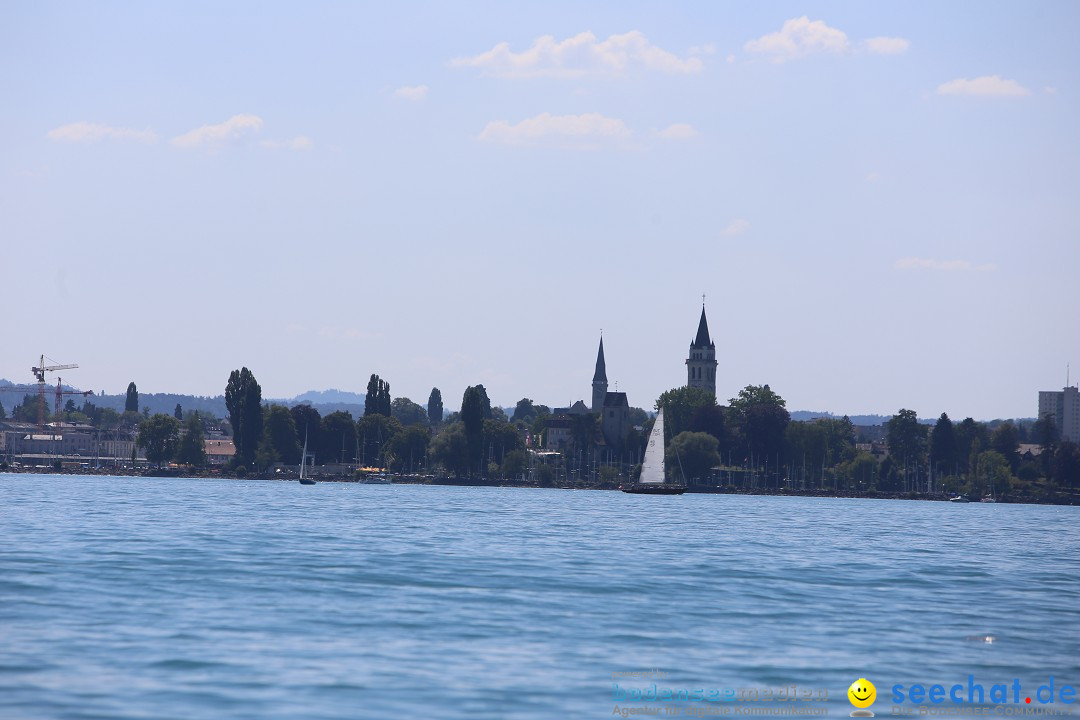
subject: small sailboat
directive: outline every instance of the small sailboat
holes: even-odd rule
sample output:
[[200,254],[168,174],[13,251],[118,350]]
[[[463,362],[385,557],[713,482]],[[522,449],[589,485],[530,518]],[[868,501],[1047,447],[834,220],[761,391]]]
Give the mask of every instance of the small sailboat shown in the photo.
[[305,438],[300,468],[299,483],[305,485],[312,485],[317,484],[315,480],[305,475],[308,455],[307,451],[308,441],[308,435],[307,428],[305,428]]
[[666,482],[665,469],[665,442],[663,408],[661,408],[654,423],[643,460],[640,476],[638,482],[622,488],[623,492],[635,494],[647,494],[668,495],[683,494],[686,490],[685,486]]

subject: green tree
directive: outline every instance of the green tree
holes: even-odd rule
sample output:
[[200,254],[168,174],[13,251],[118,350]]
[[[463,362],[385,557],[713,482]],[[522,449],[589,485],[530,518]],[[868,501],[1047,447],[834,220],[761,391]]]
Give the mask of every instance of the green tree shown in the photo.
[[491,405],[485,387],[481,384],[467,387],[463,395],[462,404],[460,414],[466,436],[467,444],[470,476],[473,468],[480,468],[479,463],[483,456],[483,421],[492,417]]
[[391,404],[390,387],[388,382],[384,381],[376,374],[372,374],[367,385],[367,392],[365,400],[365,406],[364,415],[367,416],[375,414],[390,416],[392,411]]
[[132,380],[127,387],[125,403],[125,412],[139,412],[139,396],[136,385]]
[[742,437],[743,446],[750,454],[756,464],[779,455],[783,447],[784,434],[791,417],[786,409],[786,401],[767,385],[759,386],[746,386],[736,398],[732,398],[729,402],[732,413]]
[[197,413],[185,420],[180,436],[176,456],[176,462],[201,468],[206,463],[204,434],[201,420]]
[[393,400],[391,404],[391,416],[398,420],[403,426],[407,426],[420,424],[427,425],[428,421],[427,413],[423,407],[407,398],[401,397]]
[[1055,454],[1053,476],[1057,482],[1072,488],[1080,486],[1080,446],[1069,441],[1065,441],[1060,443]]
[[174,418],[165,414],[156,414],[140,423],[136,444],[145,451],[145,455],[148,461],[154,463],[160,468],[163,463],[174,457],[179,442],[180,423]]
[[469,471],[470,466],[469,457],[468,442],[464,424],[461,420],[444,425],[432,441],[430,448],[430,456],[433,461],[441,465],[456,477],[460,477]]
[[0,419],[5,419],[6,417],[6,412],[4,408],[2,403],[0,403]]
[[712,393],[702,388],[695,388],[683,386],[665,391],[657,400],[655,406],[657,410],[664,408],[665,430],[673,436],[677,435],[685,431],[693,430],[692,421],[697,413],[699,418],[703,417],[702,413],[704,409],[716,407],[716,399]]
[[847,487],[860,491],[875,490],[877,478],[878,464],[874,456],[866,452],[859,452],[850,462],[843,464],[837,475],[841,476]]
[[507,478],[514,478],[523,475],[528,463],[528,458],[525,451],[518,449],[506,453],[500,470],[502,477]]
[[717,439],[708,433],[693,432],[685,431],[675,436],[666,449],[665,459],[669,474],[677,473],[680,467],[688,481],[707,480],[710,476],[712,468],[720,464]]
[[1058,442],[1058,431],[1052,414],[1046,413],[1039,417],[1033,428],[1033,438],[1041,447],[1039,458],[1044,476],[1049,479],[1053,479],[1055,466],[1054,457]]
[[931,432],[929,454],[931,465],[937,473],[956,474],[958,462],[956,433],[952,422],[946,413],[942,413]]
[[886,423],[887,431],[887,441],[890,455],[897,459],[902,466],[920,462],[926,447],[927,432],[926,427],[918,423],[917,414],[912,410],[902,409]]
[[508,421],[491,419],[484,421],[483,425],[485,450],[490,451],[484,454],[498,464],[502,465],[506,453],[518,450],[524,449],[524,440],[517,427]]
[[366,466],[386,466],[385,452],[389,449],[388,445],[403,429],[402,424],[395,418],[376,413],[363,416],[356,424],[356,433],[360,439],[362,450],[362,460]]
[[432,426],[437,426],[443,421],[443,404],[441,392],[437,387],[434,386],[429,396],[427,409],[429,421]]
[[514,412],[511,417],[511,422],[516,422],[529,423],[537,414],[537,410],[532,400],[528,398],[523,398],[516,403]]
[[173,416],[178,420],[183,420],[183,411],[181,406],[178,402],[175,407]]
[[293,417],[288,408],[282,405],[272,404],[264,412],[262,441],[268,443],[273,450],[279,461],[287,465],[300,465],[301,450]]
[[254,462],[262,434],[262,418],[263,414],[261,388],[249,369],[245,367],[231,372],[225,393],[225,397],[236,450],[238,464],[249,465]]
[[965,474],[972,472],[971,460],[977,452],[973,453],[973,449],[977,444],[980,449],[989,444],[989,434],[985,424],[977,422],[968,416],[955,427],[956,445],[956,456],[959,463],[961,472]]
[[1019,432],[1015,424],[1007,420],[992,431],[989,447],[1001,454],[1008,462],[1011,469],[1015,470],[1019,465]]
[[1008,460],[999,452],[991,450],[978,453],[976,471],[969,482],[969,493],[978,496],[990,494],[999,496],[1007,493],[1011,487],[1012,477]]
[[[296,429],[298,441],[302,446],[306,436],[307,440],[309,453],[315,452],[320,446],[321,423],[322,419],[319,411],[306,404],[300,404],[289,408]],[[353,419],[349,415],[349,425]]]
[[25,394],[22,402],[14,407],[12,413],[12,420],[19,422],[34,423],[38,422],[39,416],[39,409],[44,408],[43,401],[38,394]]
[[[356,458],[357,440],[357,426],[350,412],[344,411],[335,411],[323,417],[317,435],[312,433],[317,439],[317,444],[313,446],[309,435],[309,446],[316,454],[316,461],[322,463],[343,463],[352,461]],[[366,460],[369,465],[374,459],[370,457]]]
[[426,467],[425,461],[431,437],[429,429],[425,424],[414,424],[404,428],[401,432],[392,436],[389,442],[390,453],[394,460],[394,469],[400,471],[414,472],[421,467]]

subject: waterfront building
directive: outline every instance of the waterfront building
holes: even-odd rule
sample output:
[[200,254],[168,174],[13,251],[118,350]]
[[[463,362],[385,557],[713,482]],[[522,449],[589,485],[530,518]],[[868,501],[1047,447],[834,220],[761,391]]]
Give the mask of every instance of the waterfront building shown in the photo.
[[1069,386],[1060,391],[1039,391],[1038,413],[1040,418],[1046,415],[1050,415],[1058,432],[1058,436],[1062,440],[1080,444],[1080,390],[1075,386]]

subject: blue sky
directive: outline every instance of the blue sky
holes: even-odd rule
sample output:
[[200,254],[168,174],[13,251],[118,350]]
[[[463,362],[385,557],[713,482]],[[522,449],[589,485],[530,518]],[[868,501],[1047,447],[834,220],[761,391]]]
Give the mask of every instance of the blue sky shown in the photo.
[[454,407],[467,384],[484,383],[493,401],[506,405],[524,396],[553,406],[588,397],[597,340],[603,328],[609,377],[637,405],[650,408],[659,392],[685,382],[684,362],[704,295],[718,354],[718,395],[725,400],[747,384],[769,383],[794,409],[891,413],[900,408],[984,419],[1035,415],[1038,390],[1061,388],[1070,360],[1080,376],[1080,251],[1080,48],[1075,41],[1077,3],[253,3],[14,3],[0,6],[0,242],[6,316],[0,376],[24,382],[38,354],[82,365],[65,382],[118,393],[133,379],[144,392],[222,393],[230,370],[247,364],[272,398],[332,387],[362,392],[372,371],[389,380],[393,394],[423,402],[434,385]]

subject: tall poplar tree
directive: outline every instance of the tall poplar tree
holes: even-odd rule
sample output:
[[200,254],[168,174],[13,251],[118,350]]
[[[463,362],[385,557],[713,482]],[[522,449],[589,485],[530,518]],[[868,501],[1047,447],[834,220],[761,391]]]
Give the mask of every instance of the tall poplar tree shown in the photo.
[[127,387],[125,403],[125,412],[139,412],[139,396],[136,385],[132,380]]
[[250,465],[254,460],[262,432],[262,417],[261,388],[248,368],[232,371],[226,389],[225,396],[230,422],[232,426],[237,458],[242,465]]
[[430,425],[437,426],[442,422],[444,410],[441,392],[437,387],[433,387],[429,397],[427,409],[429,421]]

